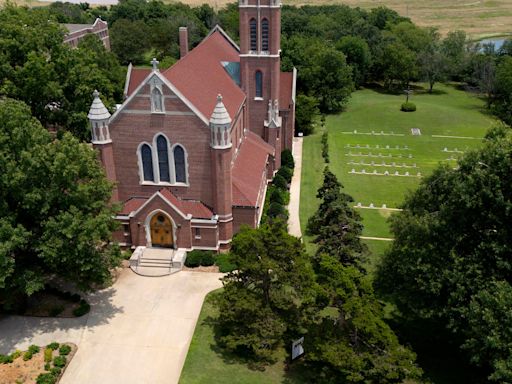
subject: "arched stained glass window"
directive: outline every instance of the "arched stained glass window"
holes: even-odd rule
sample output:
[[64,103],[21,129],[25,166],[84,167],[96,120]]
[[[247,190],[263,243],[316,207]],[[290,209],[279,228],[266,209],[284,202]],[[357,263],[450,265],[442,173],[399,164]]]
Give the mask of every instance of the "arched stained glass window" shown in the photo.
[[256,71],[255,76],[255,96],[260,98],[263,97],[262,92],[263,80],[263,76],[261,71]]
[[144,144],[141,148],[141,156],[143,171],[143,177],[144,181],[154,181],[153,165],[152,156],[152,151],[150,146],[146,144]]
[[170,182],[169,162],[168,149],[168,144],[167,140],[164,136],[160,135],[157,139],[157,145],[158,163],[159,167],[160,181],[166,182]]
[[261,27],[262,33],[261,31],[262,39],[262,51],[269,51],[269,24],[268,19],[264,18],[261,23]]
[[255,18],[251,19],[249,23],[250,29],[250,50],[253,51],[257,51],[257,23],[255,19],[253,19]]
[[186,167],[185,154],[184,149],[180,146],[176,146],[173,151],[174,155],[175,168],[176,174],[176,182],[186,183]]

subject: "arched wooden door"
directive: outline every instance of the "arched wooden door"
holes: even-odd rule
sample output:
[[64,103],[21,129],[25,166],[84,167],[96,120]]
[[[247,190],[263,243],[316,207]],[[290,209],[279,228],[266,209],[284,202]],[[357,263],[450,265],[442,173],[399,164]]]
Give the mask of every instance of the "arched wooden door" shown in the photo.
[[174,243],[173,232],[173,228],[172,223],[168,216],[161,213],[157,213],[151,218],[150,225],[151,240],[152,246],[159,247],[173,247]]

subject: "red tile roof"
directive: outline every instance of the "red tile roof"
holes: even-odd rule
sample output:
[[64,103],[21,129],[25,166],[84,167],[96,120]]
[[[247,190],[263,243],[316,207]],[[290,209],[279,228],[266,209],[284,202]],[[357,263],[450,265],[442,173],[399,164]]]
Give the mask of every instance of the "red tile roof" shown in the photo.
[[[167,188],[162,188],[159,192],[163,197],[185,215],[191,214],[193,218],[211,219],[214,213],[202,203],[200,201],[182,200],[178,198]],[[138,210],[141,206],[153,197],[154,195],[150,198],[140,197],[132,197],[125,202],[120,214],[121,215],[129,215],[133,212]]]
[[281,109],[285,109],[289,108],[290,104],[292,103],[293,79],[293,72],[281,72],[280,79],[280,90],[279,105]]
[[138,210],[148,199],[149,198],[139,197],[132,197],[124,202],[123,206],[121,210],[120,215],[128,215],[132,212]]
[[131,71],[130,75],[128,88],[126,97],[129,97],[142,82],[151,72],[151,68],[132,68]]
[[260,190],[262,177],[264,172],[266,173],[266,168],[267,160],[269,155],[274,155],[274,148],[267,143],[262,138],[251,132],[249,132],[242,143],[234,164],[232,174],[232,184],[233,206],[248,206],[255,207],[258,202],[258,197]]
[[223,101],[230,116],[233,120],[246,96],[223,67],[221,62],[239,62],[239,52],[227,39],[222,33],[216,30],[185,56],[162,74],[208,119],[212,113],[216,103],[216,98],[219,93],[223,95]]
[[214,213],[208,208],[200,201],[182,200],[176,197],[168,188],[163,188],[159,191],[161,195],[182,212],[186,215],[191,214],[193,218],[211,219]]

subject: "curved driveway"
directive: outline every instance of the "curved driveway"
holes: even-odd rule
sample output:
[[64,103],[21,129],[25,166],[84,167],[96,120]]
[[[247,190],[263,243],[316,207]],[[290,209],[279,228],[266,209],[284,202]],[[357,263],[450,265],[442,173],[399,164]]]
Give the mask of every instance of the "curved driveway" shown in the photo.
[[45,345],[52,341],[73,342],[79,346],[78,350],[61,380],[60,384],[138,384],[142,383],[163,384],[177,384],[205,295],[209,292],[222,286],[219,278],[223,275],[215,273],[181,272],[169,276],[156,278],[138,276],[126,268],[113,286],[88,297],[92,311],[81,319],[54,319],[11,316],[0,319],[0,353],[6,353],[16,348],[25,349],[31,344]]

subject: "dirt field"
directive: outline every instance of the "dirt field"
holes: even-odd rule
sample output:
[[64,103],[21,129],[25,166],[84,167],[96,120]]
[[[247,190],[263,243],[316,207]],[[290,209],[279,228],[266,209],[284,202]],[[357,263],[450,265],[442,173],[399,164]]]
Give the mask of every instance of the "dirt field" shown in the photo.
[[[339,3],[366,8],[371,8],[384,5],[396,10],[401,14],[409,17],[420,26],[436,26],[443,35],[452,30],[461,29],[466,31],[471,37],[476,39],[501,35],[512,34],[512,0],[376,0],[282,0],[286,4],[294,5],[315,4],[332,4]],[[206,2],[217,8],[235,0],[182,0],[183,4],[200,5]],[[38,1],[26,0],[12,0],[19,5],[39,6],[46,4]],[[89,0],[90,5],[101,4],[104,0]],[[164,2],[173,2],[177,0],[164,0]],[[7,0],[0,0],[1,5]]]
[[[358,6],[364,8],[371,8],[381,6],[388,6],[403,15],[408,16],[416,23],[421,26],[435,26],[444,34],[451,30],[461,29],[466,31],[472,38],[479,38],[512,33],[512,0],[482,0],[478,1],[472,0],[341,0],[283,0],[283,3],[291,5],[318,4],[346,4],[350,6]],[[193,5],[203,4],[206,0],[183,0],[182,2]],[[209,3],[220,7],[232,0],[216,0]]]

